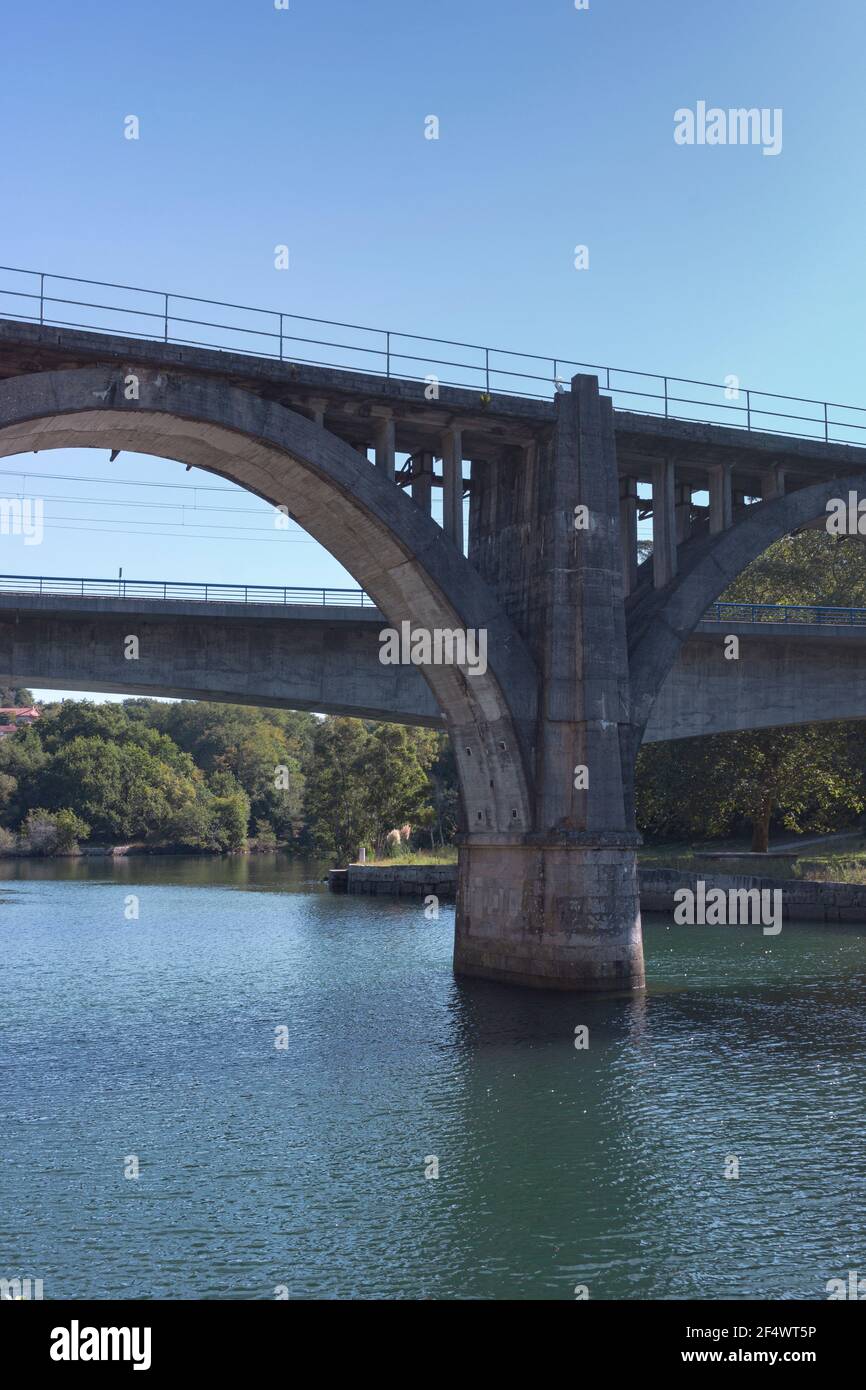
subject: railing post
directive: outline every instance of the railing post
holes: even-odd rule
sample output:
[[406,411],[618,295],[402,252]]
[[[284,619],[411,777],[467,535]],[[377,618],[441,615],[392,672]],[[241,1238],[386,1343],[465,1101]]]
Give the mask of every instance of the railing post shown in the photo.
[[164,600],[167,599],[167,582],[164,582],[163,586],[164,592]]
[[169,294],[165,292],[164,299],[164,340],[167,344],[169,340],[168,328],[169,314]]
[[279,314],[279,359],[282,363],[283,357],[283,321],[284,317],[282,311]]
[[322,590],[322,606],[326,606],[326,592],[324,588]]
[[386,378],[390,379],[391,347],[391,333],[389,329],[386,333]]
[[664,414],[665,418],[668,418],[669,405],[668,394],[668,380],[666,376],[663,378],[664,384]]
[[204,589],[204,598],[206,602],[208,599],[208,584],[205,584]]
[[40,326],[43,326],[44,322],[44,286],[45,274],[40,272],[40,319],[39,317]]
[[490,377],[489,354],[490,350],[486,346],[485,351],[485,360],[486,394],[490,395]]
[[746,389],[746,396],[747,420],[747,432],[751,432],[751,411],[750,390]]
[[829,442],[829,432],[828,409],[826,401],[823,405],[824,417],[824,436],[825,442]]

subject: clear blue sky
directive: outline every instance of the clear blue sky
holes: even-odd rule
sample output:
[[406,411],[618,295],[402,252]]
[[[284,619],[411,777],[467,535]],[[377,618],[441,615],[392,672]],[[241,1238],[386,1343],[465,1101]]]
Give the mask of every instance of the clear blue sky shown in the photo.
[[[866,404],[861,345],[866,301],[863,270],[866,7],[854,0],[728,0],[726,4],[593,0],[585,13],[570,0],[294,0],[284,12],[268,0],[12,5],[4,16],[0,122],[3,134],[2,263],[157,288],[314,315],[712,380],[736,373],[744,385]],[[0,462],[2,473],[30,470],[27,492],[45,496],[47,534],[40,547],[0,535],[0,570],[9,573],[109,575],[277,583],[351,583],[333,560],[297,533],[275,535],[264,507],[241,494],[118,486],[118,480],[223,487],[219,480],[160,461],[76,451]],[[752,147],[680,147],[673,141],[674,111],[703,101],[722,107],[783,108],[784,149],[773,159]],[[291,270],[274,270],[274,246],[290,246]],[[125,140],[122,122],[131,113],[140,119],[140,140]],[[590,247],[590,271],[572,267],[577,243]],[[439,117],[440,140],[424,139],[424,118]],[[191,515],[191,503],[245,510]],[[20,484],[0,479],[0,492],[13,495]]]

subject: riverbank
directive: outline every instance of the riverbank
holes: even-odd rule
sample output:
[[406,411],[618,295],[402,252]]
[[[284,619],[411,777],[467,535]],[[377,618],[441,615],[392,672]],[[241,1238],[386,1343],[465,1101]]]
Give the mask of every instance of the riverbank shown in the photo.
[[145,857],[173,857],[214,859],[261,854],[290,853],[304,854],[309,852],[300,849],[296,850],[286,842],[258,844],[251,840],[243,849],[198,848],[193,849],[180,844],[149,844],[142,842],[126,844],[102,845],[85,844],[69,849],[54,850],[49,853],[27,847],[0,848],[0,864],[5,860],[64,860]]
[[[724,891],[781,890],[782,919],[789,920],[866,924],[866,888],[865,884],[784,879],[744,874],[721,874],[705,870],[691,871],[640,867],[638,873],[641,910],[647,912],[672,913],[676,905],[675,894],[684,888],[696,893],[698,881]],[[329,886],[333,892],[366,896],[423,897],[434,895],[447,901],[457,897],[457,865],[355,865],[329,872]]]

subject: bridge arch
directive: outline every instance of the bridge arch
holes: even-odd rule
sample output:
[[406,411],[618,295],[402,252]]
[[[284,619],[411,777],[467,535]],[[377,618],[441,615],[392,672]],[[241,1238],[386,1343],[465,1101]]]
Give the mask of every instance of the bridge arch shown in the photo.
[[775,499],[750,505],[745,516],[717,535],[699,538],[680,546],[677,578],[659,592],[636,596],[628,618],[630,675],[633,725],[638,746],[662,686],[684,644],[710,606],[738,575],[773,543],[825,515],[828,501],[863,488],[866,474],[861,472],[807,486]]
[[[491,590],[439,527],[391,481],[342,440],[286,407],[215,379],[140,368],[132,364],[127,368],[103,366],[34,373],[0,382],[0,456],[53,449],[91,447],[132,451],[178,461],[226,478],[278,507],[286,507],[299,525],[324,546],[369,593],[392,627],[405,620],[425,629],[487,629],[487,672],[468,676],[459,666],[433,665],[420,668],[442,710],[455,747],[467,828],[475,838],[523,835],[533,827],[531,761],[538,679],[532,658]],[[125,383],[134,375],[133,399]]]

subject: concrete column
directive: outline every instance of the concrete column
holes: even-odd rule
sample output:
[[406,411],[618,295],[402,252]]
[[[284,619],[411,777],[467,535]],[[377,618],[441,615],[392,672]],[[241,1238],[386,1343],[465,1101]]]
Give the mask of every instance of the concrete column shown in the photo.
[[676,485],[676,538],[679,545],[689,538],[691,531],[691,485]]
[[395,477],[395,425],[393,417],[389,414],[377,421],[375,442],[376,456],[375,461],[378,468],[382,469],[386,477],[393,481]]
[[463,547],[463,476],[462,433],[459,428],[452,428],[444,435],[442,443],[443,475],[443,525],[446,533],[462,553]]
[[623,590],[626,597],[633,591],[637,583],[638,561],[637,545],[638,541],[638,510],[637,481],[631,478],[621,478],[620,483],[620,505],[619,509],[623,583]]
[[425,451],[415,458],[415,473],[412,483],[412,498],[422,509],[428,515],[432,514],[432,485],[434,458],[433,454]]
[[320,426],[324,426],[324,420],[327,403],[326,399],[320,398],[312,399],[308,402],[308,407],[312,410],[314,423]]
[[[466,833],[460,851],[455,967],[458,973],[574,992],[640,989],[644,980],[633,821],[631,750],[635,743],[631,724],[619,520],[620,501],[611,400],[600,397],[596,378],[581,375],[556,400],[557,420],[551,439],[528,452],[523,471],[489,461],[472,475],[471,532],[473,559],[508,610],[534,656],[539,674],[539,709],[534,751],[535,813],[533,830],[509,840]],[[575,529],[575,507],[588,508],[589,527]]]
[[710,502],[710,534],[716,534],[729,528],[732,523],[731,465],[724,464],[711,467],[708,471],[709,477],[708,482]]
[[786,468],[777,465],[761,477],[761,494],[762,500],[771,500],[784,496],[786,489]]
[[653,517],[653,582],[656,589],[664,588],[677,573],[677,553],[675,475],[674,460],[662,459],[654,463],[652,487]]

